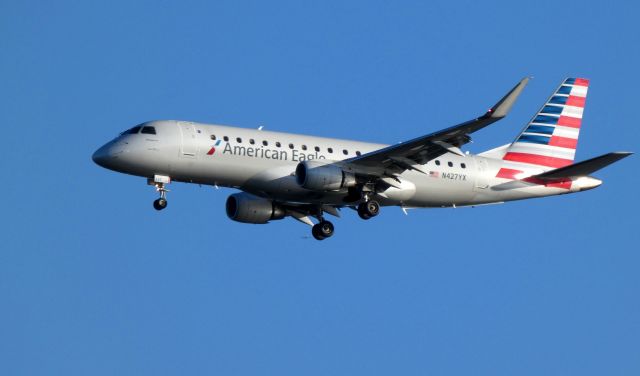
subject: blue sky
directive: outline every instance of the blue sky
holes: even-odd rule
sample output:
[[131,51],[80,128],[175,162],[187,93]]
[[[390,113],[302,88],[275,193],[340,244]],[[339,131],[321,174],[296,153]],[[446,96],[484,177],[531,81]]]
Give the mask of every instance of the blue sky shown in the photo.
[[523,76],[535,76],[508,118],[476,134],[468,149],[475,153],[511,141],[563,77],[582,76],[592,80],[576,159],[584,159],[614,150],[638,151],[638,77],[640,33],[637,23],[638,6],[629,2],[395,2],[167,2],[7,1],[0,3],[0,94],[4,141],[1,160],[3,209],[0,267],[0,375],[138,375],[211,374],[230,375],[479,374],[496,375],[630,375],[640,373],[640,272],[637,192],[639,163],[636,155],[597,173],[604,186],[585,193],[481,208],[412,211],[408,217],[392,207],[367,223],[349,211],[337,222],[336,237],[320,243],[310,238],[306,227],[290,219],[263,226],[230,222],[223,211],[229,190],[173,183],[169,208],[160,214],[151,208],[155,194],[142,178],[121,175],[96,167],[89,157],[98,146],[133,124],[152,119],[181,119],[389,143],[403,141],[480,115]]

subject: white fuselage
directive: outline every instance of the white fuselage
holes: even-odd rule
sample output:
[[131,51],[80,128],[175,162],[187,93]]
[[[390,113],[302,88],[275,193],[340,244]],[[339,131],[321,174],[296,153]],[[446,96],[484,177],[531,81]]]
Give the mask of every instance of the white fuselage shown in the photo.
[[[331,205],[345,205],[346,190],[320,192],[307,190],[297,183],[294,175],[298,163],[308,160],[342,161],[383,148],[387,145],[233,127],[178,121],[155,121],[147,123],[155,128],[156,134],[123,134],[100,148],[93,157],[97,163],[112,170],[150,178],[159,175],[169,176],[173,181],[232,187],[263,197],[284,202]],[[598,186],[596,181],[574,181],[570,186],[562,188],[495,177],[504,163],[501,159],[468,154],[463,156],[452,153],[447,153],[421,166],[424,173],[409,169],[396,178],[389,178],[392,186],[376,195],[382,205],[397,205],[405,207],[442,207],[475,205],[574,192]],[[522,166],[529,175],[540,171]]]

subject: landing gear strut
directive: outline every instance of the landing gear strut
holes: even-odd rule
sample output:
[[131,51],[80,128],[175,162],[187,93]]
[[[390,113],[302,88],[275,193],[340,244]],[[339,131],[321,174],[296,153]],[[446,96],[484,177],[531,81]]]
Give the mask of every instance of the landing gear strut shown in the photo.
[[154,208],[159,211],[165,209],[167,206],[168,202],[166,198],[166,194],[170,191],[164,186],[170,183],[170,177],[166,176],[155,175],[153,179],[149,179],[148,182],[149,185],[154,185],[158,193],[159,191],[160,198],[154,200],[153,205]]
[[315,224],[312,228],[312,234],[315,239],[319,240],[323,240],[330,237],[334,234],[334,225],[330,222],[322,219],[319,223]]
[[363,202],[358,205],[357,210],[358,213],[361,218],[367,220],[378,215],[380,210],[380,206],[378,202],[374,200],[368,200],[365,202]]

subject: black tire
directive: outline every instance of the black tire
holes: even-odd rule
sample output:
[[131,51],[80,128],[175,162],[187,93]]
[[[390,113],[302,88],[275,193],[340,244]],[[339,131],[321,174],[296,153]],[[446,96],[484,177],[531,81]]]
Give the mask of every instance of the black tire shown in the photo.
[[168,203],[166,199],[162,198],[158,198],[160,199],[156,199],[153,203],[153,207],[157,210],[159,211],[164,209],[166,208]]
[[378,215],[380,211],[380,206],[378,202],[373,200],[371,200],[365,203],[365,210],[367,214],[371,217],[374,217]]
[[331,222],[327,221],[323,221],[318,224],[319,226],[319,231],[321,235],[325,238],[331,237],[334,233],[334,226]]
[[371,200],[366,202],[360,203],[357,208],[358,213],[361,218],[367,220],[378,215],[380,211],[380,204],[376,201]]
[[359,216],[364,220],[368,220],[372,217],[365,211],[365,205],[366,204],[362,203],[358,205],[357,210]]
[[315,239],[319,240],[323,240],[330,237],[334,234],[334,227],[332,223],[328,221],[323,221],[314,225],[312,228],[312,234]]
[[321,233],[319,224],[317,224],[312,227],[312,233],[313,237],[317,240],[324,240],[325,238]]

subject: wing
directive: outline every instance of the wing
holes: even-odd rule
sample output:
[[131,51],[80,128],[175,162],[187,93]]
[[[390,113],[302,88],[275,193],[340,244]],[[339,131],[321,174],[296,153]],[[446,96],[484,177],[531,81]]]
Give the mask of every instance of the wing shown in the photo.
[[377,150],[345,161],[345,167],[356,173],[379,176],[385,175],[392,176],[399,174],[408,169],[412,169],[425,173],[421,169],[421,165],[448,152],[462,155],[459,147],[471,141],[470,134],[487,126],[505,117],[528,82],[529,78],[524,78],[514,87],[497,103],[483,115],[475,119],[423,136],[398,144]]

